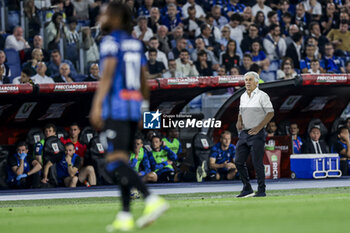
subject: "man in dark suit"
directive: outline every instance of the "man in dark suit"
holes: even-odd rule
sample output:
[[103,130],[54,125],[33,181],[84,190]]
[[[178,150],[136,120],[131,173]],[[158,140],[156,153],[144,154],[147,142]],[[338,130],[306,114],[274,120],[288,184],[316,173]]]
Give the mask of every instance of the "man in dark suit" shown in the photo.
[[91,82],[98,81],[100,80],[99,71],[100,73],[99,66],[97,63],[93,63],[90,67],[90,73],[86,79],[84,79],[84,82]]
[[74,79],[71,77],[69,64],[65,63],[62,63],[59,68],[59,75],[53,77],[54,82],[57,83],[65,83],[74,82]]
[[296,13],[292,20],[292,24],[296,24],[299,28],[300,30],[304,32],[308,30],[308,25],[310,24],[311,20],[311,15],[307,12],[305,11],[305,7],[303,3],[300,3],[296,5]]
[[292,59],[294,64],[294,67],[298,69],[300,69],[300,66],[299,61],[301,58],[301,52],[303,41],[303,36],[301,32],[295,32],[292,37],[293,41],[287,48],[286,55]]
[[205,44],[205,47],[209,50],[213,52],[217,56],[215,57],[219,57],[220,45],[211,34],[211,29],[209,25],[207,24],[202,24],[200,28],[201,30],[201,35],[197,38],[202,38]]
[[315,125],[315,126],[311,128],[309,134],[310,138],[303,144],[301,150],[303,154],[320,154],[329,153],[329,149],[327,145],[324,141],[320,140],[321,135],[321,131],[319,126]]

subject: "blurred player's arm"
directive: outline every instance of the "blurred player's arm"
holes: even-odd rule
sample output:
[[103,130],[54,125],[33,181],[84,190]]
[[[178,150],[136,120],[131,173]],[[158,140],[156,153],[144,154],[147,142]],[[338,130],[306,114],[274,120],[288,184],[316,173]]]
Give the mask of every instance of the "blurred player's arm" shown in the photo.
[[143,99],[147,101],[149,100],[149,95],[150,97],[149,90],[147,82],[149,73],[148,70],[147,66],[143,66],[141,69],[141,92],[143,96]]
[[117,59],[113,57],[109,57],[104,59],[102,67],[103,69],[101,79],[94,97],[90,114],[90,121],[93,126],[94,127],[98,130],[101,130],[103,126],[102,115],[102,103],[105,97],[110,89],[117,64]]
[[53,164],[52,165],[51,161],[49,161],[45,164],[43,172],[43,176],[42,183],[47,183],[48,179],[48,173],[50,168]]

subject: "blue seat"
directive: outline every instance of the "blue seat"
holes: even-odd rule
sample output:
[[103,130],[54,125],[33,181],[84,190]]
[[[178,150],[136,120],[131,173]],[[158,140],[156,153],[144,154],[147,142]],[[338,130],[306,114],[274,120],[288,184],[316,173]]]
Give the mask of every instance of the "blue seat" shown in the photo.
[[82,74],[79,74],[74,77],[75,82],[83,82],[83,79],[84,81],[87,77],[86,76]]
[[7,61],[7,63],[6,63],[9,67],[11,71],[11,75],[9,78],[11,83],[14,78],[20,76],[21,74],[21,63],[20,59],[19,54],[15,49],[5,49],[4,51],[6,55]]
[[265,82],[271,82],[276,80],[277,76],[276,71],[262,71],[260,75],[260,78]]
[[268,71],[277,71],[280,67],[280,60],[273,60],[271,61],[270,62],[270,63]]

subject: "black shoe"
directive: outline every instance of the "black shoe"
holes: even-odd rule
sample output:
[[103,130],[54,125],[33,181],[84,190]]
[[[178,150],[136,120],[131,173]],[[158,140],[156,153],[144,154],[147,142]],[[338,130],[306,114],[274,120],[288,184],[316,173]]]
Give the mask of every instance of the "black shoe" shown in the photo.
[[248,190],[250,191],[242,190],[240,194],[235,197],[240,198],[245,198],[254,196],[254,194],[253,190]]
[[266,193],[264,192],[256,192],[254,196],[252,197],[266,197]]

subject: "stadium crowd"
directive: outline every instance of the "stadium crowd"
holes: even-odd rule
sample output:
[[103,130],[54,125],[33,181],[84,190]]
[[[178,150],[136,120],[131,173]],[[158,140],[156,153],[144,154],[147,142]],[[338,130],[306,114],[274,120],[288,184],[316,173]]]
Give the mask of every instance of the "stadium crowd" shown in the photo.
[[[189,0],[125,0],[133,13],[134,30],[131,35],[143,41],[149,69],[149,78],[226,75],[239,75],[251,70],[258,72],[265,82],[281,79],[290,79],[301,73],[348,73],[350,69],[350,55],[349,26],[350,0],[251,0],[247,1],[231,0],[205,0],[201,1]],[[0,84],[13,83],[30,83],[34,84],[58,82],[93,81],[99,80],[99,44],[103,35],[98,26],[98,15],[106,0],[26,0],[21,4],[20,0],[4,2],[8,9],[6,31],[0,32]],[[22,4],[25,18],[24,29],[20,25],[21,20],[20,13]]]

